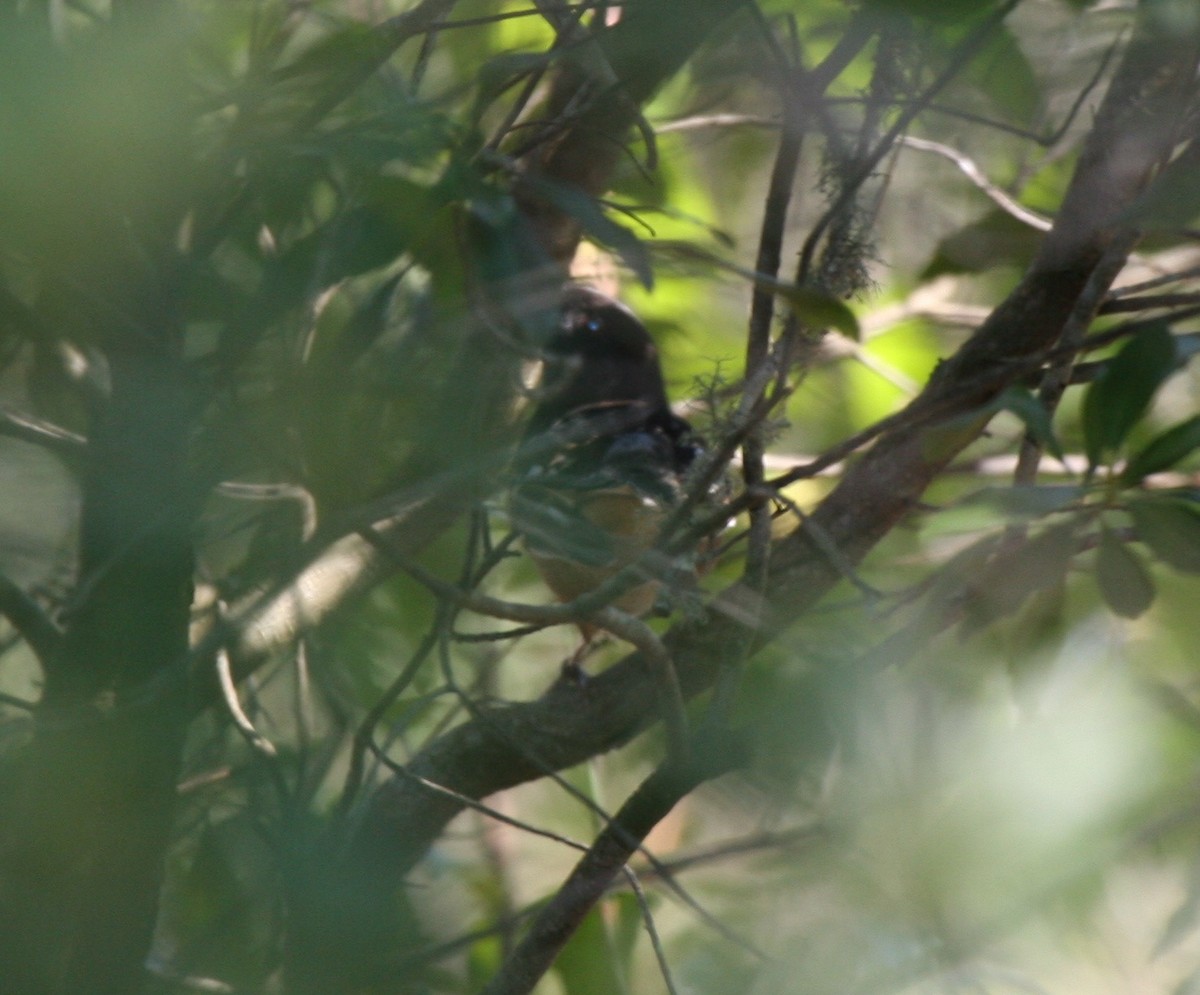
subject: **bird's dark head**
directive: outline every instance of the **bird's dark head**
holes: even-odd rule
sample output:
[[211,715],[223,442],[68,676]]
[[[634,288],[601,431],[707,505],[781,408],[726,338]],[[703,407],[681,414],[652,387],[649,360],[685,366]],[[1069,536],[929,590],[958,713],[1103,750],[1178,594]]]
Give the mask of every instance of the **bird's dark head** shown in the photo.
[[600,404],[633,404],[647,415],[668,409],[658,351],[646,328],[628,307],[590,287],[572,286],[565,290],[557,329],[545,346],[545,366],[541,382],[542,399],[534,414],[534,428],[544,428],[566,415]]
[[657,368],[657,349],[642,322],[623,304],[592,288],[573,284],[564,291],[560,312],[559,328],[547,344],[547,351],[556,355],[619,359],[635,364],[651,364]]
[[544,352],[545,365],[540,390],[542,396],[531,421],[531,431],[542,431],[563,417],[592,408],[631,405],[645,417],[669,411],[657,350],[646,328],[626,306],[590,287],[571,286],[564,292],[558,328],[546,344]]

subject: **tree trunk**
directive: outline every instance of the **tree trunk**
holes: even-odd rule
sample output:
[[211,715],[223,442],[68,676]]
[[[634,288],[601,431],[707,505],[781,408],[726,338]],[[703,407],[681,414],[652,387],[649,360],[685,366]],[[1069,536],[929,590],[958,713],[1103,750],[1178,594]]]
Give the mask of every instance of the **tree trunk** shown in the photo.
[[192,576],[191,518],[184,471],[187,414],[175,334],[171,330],[131,351],[109,350],[110,386],[91,419],[88,464],[83,483],[83,513],[78,583],[60,647],[44,664],[45,683],[30,742],[3,770],[16,803],[6,814],[0,840],[0,974],[7,995],[108,994],[136,992],[153,931],[187,717],[187,639]]

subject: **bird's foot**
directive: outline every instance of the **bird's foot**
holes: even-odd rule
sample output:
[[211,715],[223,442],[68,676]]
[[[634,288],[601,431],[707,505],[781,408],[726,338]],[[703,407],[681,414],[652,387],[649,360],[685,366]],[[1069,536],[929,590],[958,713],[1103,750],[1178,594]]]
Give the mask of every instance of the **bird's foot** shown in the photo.
[[583,662],[592,646],[591,640],[585,640],[562,664],[560,680],[581,689],[586,689],[591,679],[583,667]]
[[590,682],[590,678],[579,661],[573,657],[563,661],[560,676],[561,681],[581,690],[586,690]]

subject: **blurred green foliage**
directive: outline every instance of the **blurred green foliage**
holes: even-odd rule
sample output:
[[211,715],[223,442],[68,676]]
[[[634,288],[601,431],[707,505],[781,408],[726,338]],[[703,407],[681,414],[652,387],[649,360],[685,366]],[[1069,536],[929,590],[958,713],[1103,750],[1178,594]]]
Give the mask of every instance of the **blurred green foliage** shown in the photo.
[[[1168,991],[1199,978],[1200,853],[1193,791],[1200,749],[1193,634],[1200,533],[1194,317],[1144,323],[1114,343],[1050,418],[1026,385],[996,403],[990,430],[926,496],[926,505],[797,627],[749,661],[734,713],[755,740],[753,769],[692,795],[651,843],[709,918],[667,900],[655,867],[636,863],[679,990],[756,993],[975,990]],[[333,539],[447,474],[487,476],[489,499],[422,549],[418,562],[450,583],[463,579],[503,541],[505,443],[520,413],[490,418],[455,372],[490,360],[469,336],[483,286],[509,306],[554,288],[521,284],[541,256],[513,196],[513,98],[559,64],[554,31],[535,4],[463,0],[396,46],[387,32],[413,5],[382,0],[0,3],[0,401],[76,432],[87,432],[87,390],[103,386],[103,353],[146,348],[144,329],[160,321],[178,330],[187,367],[200,580],[228,603],[291,579],[313,550],[298,493],[315,508],[317,537]],[[150,963],[158,990],[270,991],[278,982],[289,892],[301,853],[332,824],[361,817],[363,796],[339,809],[358,728],[374,707],[380,751],[397,764],[469,714],[465,700],[536,697],[575,647],[562,627],[514,641],[479,638],[511,624],[463,614],[435,652],[425,640],[447,617],[427,587],[393,576],[241,682],[248,718],[276,750],[268,757],[211,704],[194,721],[180,787],[178,824]],[[811,335],[795,392],[769,428],[770,467],[795,465],[899,410],[1010,289],[1043,237],[941,157],[896,145],[852,198],[863,239],[851,251],[869,278],[850,290],[790,282],[806,236],[831,207],[838,173],[915,101],[992,3],[872,0],[874,42],[853,57],[807,120],[777,299]],[[778,129],[780,57],[818,66],[859,15],[841,0],[770,0],[740,13],[644,109],[656,152],[632,142],[605,202],[545,181],[536,192],[580,223],[604,270],[657,337],[673,400],[706,400],[694,418],[713,440],[727,430],[742,379],[755,250]],[[1068,122],[1064,110],[1094,82],[1103,52],[1124,38],[1129,18],[1112,4],[1027,0],[912,125],[913,134],[957,148],[1013,201],[1052,215],[1061,204],[1095,96]],[[405,962],[387,991],[474,992],[490,977],[518,930],[576,857],[560,843],[467,814],[456,821],[404,890],[412,915]],[[0,573],[18,578],[56,611],[69,605],[78,467],[0,436]],[[663,987],[639,903],[627,888],[606,896],[569,943],[543,993],[653,992]],[[1197,171],[1168,167],[1134,212],[1161,240],[1130,263],[1125,284],[1183,272],[1179,290],[1195,295]],[[512,817],[583,837],[597,826],[567,791],[538,783],[493,802]],[[655,757],[646,738],[567,777],[611,812]],[[500,329],[508,363],[478,378],[513,386],[547,322],[545,300]],[[3,629],[0,682],[7,701],[36,695],[39,670],[18,639]],[[520,602],[547,599],[523,557],[497,555],[485,589]],[[1029,436],[1048,454],[1033,477],[1011,487],[1012,459]],[[1,706],[0,751],[23,741],[28,719],[19,702]],[[806,511],[828,487],[824,478],[793,484],[784,495]],[[739,575],[737,542],[703,584],[712,591]],[[878,95],[880,37],[902,52]],[[1160,0],[1162,18],[1183,24],[1194,7]],[[366,755],[367,790],[388,777],[384,761]],[[149,287],[176,287],[169,316]],[[601,670],[622,648],[609,644],[587,666]],[[221,480],[262,486],[262,491],[213,491]],[[411,662],[411,679],[388,700],[388,688]]]

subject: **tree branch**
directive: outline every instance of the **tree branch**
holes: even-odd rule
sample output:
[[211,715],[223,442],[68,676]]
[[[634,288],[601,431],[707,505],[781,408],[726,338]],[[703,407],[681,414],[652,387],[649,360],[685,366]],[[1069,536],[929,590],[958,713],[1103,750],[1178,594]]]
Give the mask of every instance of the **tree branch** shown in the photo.
[[[987,415],[963,421],[961,416],[980,409],[1056,341],[1100,258],[1122,231],[1121,213],[1144,187],[1170,148],[1175,122],[1196,63],[1195,39],[1159,38],[1143,22],[1102,105],[1059,216],[1025,278],[875,444],[809,518],[842,553],[842,564],[831,562],[805,527],[773,544],[764,603],[746,585],[733,584],[713,600],[708,621],[677,624],[663,640],[677,668],[684,696],[692,697],[710,687],[724,655],[742,644],[756,618],[763,626],[751,634],[759,646],[775,638],[842,579],[844,564],[858,564],[878,541],[915,508],[929,483],[984,427]],[[540,700],[486,712],[428,745],[408,765],[413,773],[476,799],[540,776],[546,767],[561,769],[625,743],[657,717],[651,681],[640,654],[635,653],[591,681],[585,691],[558,682]],[[422,791],[412,780],[392,780],[381,787],[349,848],[357,881],[379,898],[390,894],[459,807]],[[913,413],[939,411],[936,424]]]
[[741,751],[714,748],[717,744],[709,744],[708,764],[692,764],[682,767],[672,764],[661,766],[639,787],[600,834],[552,899],[539,913],[525,936],[483,990],[482,995],[524,995],[533,989],[586,915],[603,895],[650,830],[669,813],[675,804],[701,783],[737,767]]
[[43,666],[53,659],[61,646],[62,634],[60,629],[35,600],[7,576],[0,574],[0,614],[9,620],[14,629],[24,640]]

